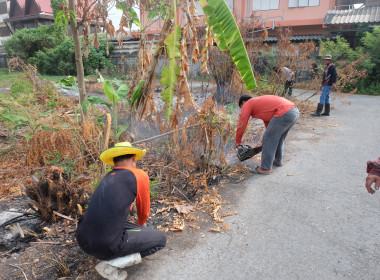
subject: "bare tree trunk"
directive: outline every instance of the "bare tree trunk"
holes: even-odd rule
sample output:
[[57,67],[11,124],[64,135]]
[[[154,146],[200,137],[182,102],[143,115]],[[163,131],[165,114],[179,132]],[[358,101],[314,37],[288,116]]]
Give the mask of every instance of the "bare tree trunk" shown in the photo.
[[[76,19],[74,21],[70,16],[70,24],[74,43],[75,53],[75,57],[77,72],[77,77],[79,93],[80,111],[81,118],[81,122],[83,122],[85,118],[84,113],[82,109],[82,105],[86,97],[86,92],[84,78],[84,68],[83,64],[81,47],[80,43],[79,32],[79,28],[77,24]],[[69,0],[69,9],[74,11],[75,9],[75,4],[74,0]]]
[[140,98],[136,101],[134,106],[137,113],[137,118],[141,118],[143,114],[148,96],[154,76],[156,67],[161,53],[164,42],[168,34],[168,32],[173,22],[168,18],[165,22],[161,31],[159,39],[157,43],[155,51],[150,63],[148,70],[141,79],[145,81],[141,89],[141,94]]
[[[109,140],[111,128],[111,124],[112,120],[111,116],[108,112],[106,115],[106,121],[105,123],[103,135],[104,135],[103,150],[101,151],[104,151],[108,149],[109,144]],[[106,173],[106,165],[104,162],[102,165],[102,175],[100,176],[104,177]]]
[[230,83],[229,83],[223,79],[219,79],[218,77],[214,76],[216,83],[217,87],[216,92],[214,96],[215,101],[219,104],[224,104],[229,103],[233,101],[231,95],[231,90]]

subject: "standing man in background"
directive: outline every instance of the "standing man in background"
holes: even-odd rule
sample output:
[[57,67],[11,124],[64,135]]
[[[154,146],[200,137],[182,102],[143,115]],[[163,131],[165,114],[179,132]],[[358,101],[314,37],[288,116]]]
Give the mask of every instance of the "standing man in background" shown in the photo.
[[[315,116],[329,116],[330,114],[330,101],[329,99],[331,90],[336,90],[337,72],[335,66],[332,62],[332,56],[328,54],[324,56],[324,62],[325,66],[322,83],[321,90],[322,90],[320,100],[320,102],[318,103],[316,112],[315,112],[310,115]],[[323,107],[324,106],[325,106],[325,110],[322,114]]]

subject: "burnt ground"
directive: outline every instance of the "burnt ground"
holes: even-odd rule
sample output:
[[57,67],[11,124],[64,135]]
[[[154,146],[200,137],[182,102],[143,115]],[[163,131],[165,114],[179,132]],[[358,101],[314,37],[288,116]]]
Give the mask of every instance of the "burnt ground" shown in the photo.
[[[7,176],[3,175],[2,179],[4,183],[1,189],[0,210],[0,260],[0,279],[102,279],[94,269],[99,260],[85,254],[78,246],[75,239],[76,222],[58,217],[54,223],[48,223],[44,222],[32,212],[27,204],[31,203],[30,199],[26,196],[21,184],[29,175],[27,170],[20,169],[12,173],[3,164],[2,172],[9,171]],[[222,213],[234,213],[233,209],[229,209],[228,202],[217,193],[221,188],[229,183],[240,183],[248,173],[246,166],[256,166],[260,160],[260,154],[252,159],[245,161],[243,165],[239,163],[235,155],[228,152],[226,157],[231,166],[220,174],[208,180],[208,190],[203,187],[199,187],[195,190],[191,187],[167,194],[167,190],[162,190],[152,199],[151,214],[146,226],[162,229],[166,232],[169,242],[180,243],[182,248],[190,248],[196,244],[188,239],[181,238],[183,231],[190,235],[202,229],[224,232],[223,225],[215,222],[216,215],[212,213],[216,209]],[[193,210],[188,214],[180,214],[175,205],[193,206]],[[21,237],[20,228],[25,237]],[[129,217],[133,221],[136,217]],[[21,157],[15,159],[22,161]],[[4,163],[10,162],[4,159]]]
[[[17,145],[21,146],[25,145],[25,141],[20,139],[15,148],[2,159],[0,178],[4,183],[0,189],[0,233],[2,237],[0,243],[0,279],[103,279],[96,272],[94,267],[99,261],[85,254],[77,245],[74,234],[76,226],[76,221],[59,218],[53,223],[44,223],[30,211],[27,205],[30,201],[25,195],[22,183],[31,171],[24,167],[24,159],[22,154],[17,153]],[[240,165],[234,154],[229,151],[226,156],[230,166],[226,171],[208,181],[209,189],[199,188],[196,193],[191,189],[172,193],[169,200],[167,193],[159,193],[152,201],[151,215],[147,223],[149,227],[162,229],[166,232],[169,242],[179,244],[181,248],[192,248],[196,244],[191,240],[181,238],[181,232],[185,232],[188,237],[202,229],[217,232],[222,232],[228,228],[227,224],[216,220],[221,218],[215,216],[215,209],[227,215],[234,215],[234,210],[230,206],[229,201],[217,194],[218,190],[229,183],[238,184],[244,180],[248,173],[247,167],[257,166],[260,161],[260,154]],[[179,204],[193,206],[194,211],[188,214],[180,214],[175,206]],[[1,137],[1,147],[4,151],[9,148],[6,137]],[[313,107],[307,105],[300,110],[309,113]],[[24,236],[22,238],[20,228]]]
[[[29,211],[27,205],[29,198],[25,196],[3,198],[0,202],[0,210],[14,212],[0,212],[2,216],[6,213],[9,225],[1,226],[0,231],[2,238],[0,245],[0,259],[0,279],[103,279],[96,272],[94,267],[99,262],[94,258],[85,254],[78,246],[75,239],[76,222],[58,218],[55,223],[44,223]],[[151,215],[146,226],[166,230],[169,242],[180,242],[182,248],[190,248],[195,244],[189,239],[181,240],[181,232],[185,231],[189,234],[203,228],[215,228],[211,212],[216,204],[212,198],[205,198],[210,200],[203,203],[198,203],[207,192],[203,189],[189,199],[188,204],[193,203],[195,211],[188,214],[179,215],[174,205],[183,203],[183,197],[174,195],[169,200],[167,196],[159,195],[152,200]],[[231,170],[230,174],[220,176],[209,182],[210,190],[215,187],[219,188],[230,182],[239,183],[244,177],[245,171]],[[217,203],[227,213],[234,210],[224,206],[227,202],[219,198]],[[21,227],[24,234],[22,239],[17,223]],[[23,212],[28,214],[15,213],[16,211]],[[217,195],[215,191],[209,192]],[[191,191],[186,195],[191,196]],[[131,217],[132,222],[135,217]]]

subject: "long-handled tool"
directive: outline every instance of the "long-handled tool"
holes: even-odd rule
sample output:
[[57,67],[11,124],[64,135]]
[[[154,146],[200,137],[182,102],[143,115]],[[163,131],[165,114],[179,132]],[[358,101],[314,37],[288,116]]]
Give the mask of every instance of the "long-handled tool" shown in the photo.
[[[315,92],[309,97],[305,100],[304,99],[305,102],[312,98],[314,96],[320,91],[318,90]],[[328,83],[330,79],[330,76],[332,75],[329,75],[326,80],[322,85],[322,87],[328,84]]]
[[312,98],[314,96],[320,91],[318,90],[315,92],[310,96],[306,99],[303,101],[305,102]]

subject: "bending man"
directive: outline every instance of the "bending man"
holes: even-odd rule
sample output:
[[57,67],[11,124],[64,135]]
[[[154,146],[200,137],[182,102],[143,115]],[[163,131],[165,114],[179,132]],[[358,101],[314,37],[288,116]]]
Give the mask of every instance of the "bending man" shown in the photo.
[[266,95],[254,98],[248,95],[243,95],[239,100],[239,105],[242,109],[236,134],[236,140],[235,145],[236,149],[241,143],[241,141],[250,117],[263,120],[266,127],[263,139],[262,154],[261,166],[255,168],[251,168],[250,171],[257,174],[270,174],[273,164],[276,166],[282,166],[282,159],[285,139],[289,131],[297,121],[299,117],[299,112],[294,103],[284,98],[272,95]]

